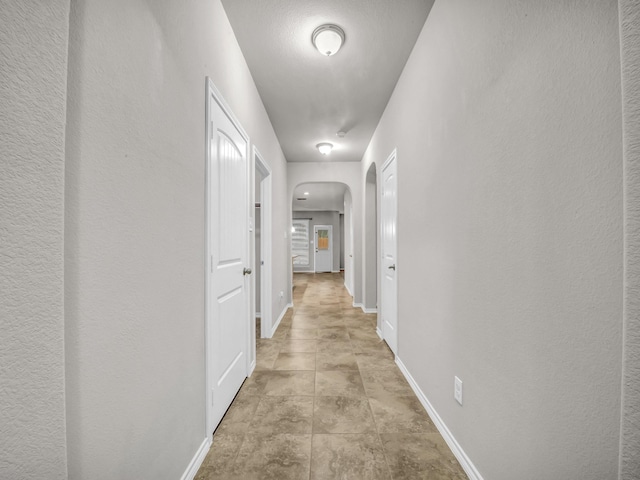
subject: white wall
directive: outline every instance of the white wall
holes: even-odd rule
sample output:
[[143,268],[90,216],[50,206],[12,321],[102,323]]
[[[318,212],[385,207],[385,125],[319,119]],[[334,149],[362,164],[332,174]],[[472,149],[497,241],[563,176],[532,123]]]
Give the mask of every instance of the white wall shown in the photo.
[[[616,1],[572,2],[437,0],[364,158],[363,173],[374,160],[378,166],[398,147],[399,356],[484,479],[616,478],[617,474],[621,381],[622,273],[622,180],[620,68]],[[464,385],[464,407],[453,400],[453,375],[460,376]]]
[[0,215],[0,479],[64,479],[67,475],[65,438],[63,260],[64,230],[64,141],[66,97],[69,0],[38,0],[29,2],[0,1]]
[[309,232],[310,236],[309,249],[310,266],[306,266],[294,265],[294,272],[311,272],[315,271],[314,254],[315,254],[314,241],[314,227],[317,225],[332,225],[333,244],[332,249],[332,271],[339,272],[340,268],[340,238],[342,234],[340,227],[340,216],[339,212],[333,211],[292,211],[292,218],[310,218]]
[[621,433],[620,480],[634,480],[640,478],[640,130],[638,126],[640,122],[640,3],[633,0],[620,0],[619,5],[623,98],[624,112],[623,110],[625,183],[625,282],[624,367]]
[[[67,152],[65,250],[67,386],[69,473],[70,479],[180,478],[204,439],[204,193],[205,76],[209,75],[273,170],[274,232],[280,239],[289,219],[285,161],[261,101],[219,0],[175,2],[113,1],[89,0],[72,4],[71,19]],[[286,274],[275,267],[274,292],[289,290]],[[274,265],[283,264],[288,257],[286,245],[274,243]]]
[[[343,183],[349,187],[349,192],[345,194],[345,198],[352,203],[353,211],[353,218],[358,219],[362,216],[362,183],[360,177],[360,162],[334,162],[330,163],[316,162],[292,162],[287,165],[287,174],[289,206],[290,211],[295,187],[303,183],[318,182],[336,182]],[[348,236],[345,236],[345,262],[349,254],[353,254],[354,272],[354,289],[352,293],[356,304],[362,304],[362,263],[363,259],[362,252],[356,246],[360,245],[362,234],[362,223],[357,221],[354,224],[354,252],[349,252]],[[345,202],[345,229],[348,234],[349,228],[350,216],[347,211],[347,207]],[[345,264],[345,279],[349,275],[348,266]]]

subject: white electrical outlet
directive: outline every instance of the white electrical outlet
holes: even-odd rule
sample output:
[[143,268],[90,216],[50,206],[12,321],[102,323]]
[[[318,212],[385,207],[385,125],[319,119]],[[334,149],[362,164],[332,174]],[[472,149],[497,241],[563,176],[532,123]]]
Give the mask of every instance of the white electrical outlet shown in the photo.
[[279,294],[280,298],[283,298],[284,294],[283,290],[282,292],[281,290]]
[[462,397],[462,382],[456,375],[454,378],[454,397],[457,402],[461,405],[463,404]]

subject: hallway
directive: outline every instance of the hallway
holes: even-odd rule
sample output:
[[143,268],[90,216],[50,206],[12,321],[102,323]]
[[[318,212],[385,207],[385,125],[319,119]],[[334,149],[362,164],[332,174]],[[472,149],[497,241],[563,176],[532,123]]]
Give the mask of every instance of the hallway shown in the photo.
[[212,446],[195,480],[232,479],[420,479],[466,479],[464,472],[395,364],[391,352],[375,333],[376,315],[366,314],[352,306],[352,299],[345,289],[342,274],[294,274],[294,307],[286,313],[273,339],[257,339],[257,366],[252,376],[247,379],[215,433]]

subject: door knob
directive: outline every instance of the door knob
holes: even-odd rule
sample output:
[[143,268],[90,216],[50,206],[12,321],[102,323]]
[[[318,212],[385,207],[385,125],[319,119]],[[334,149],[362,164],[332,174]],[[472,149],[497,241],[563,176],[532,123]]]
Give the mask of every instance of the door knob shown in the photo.
[[245,268],[244,267],[243,272],[244,275],[248,275],[252,273],[252,272],[251,268]]
[[391,265],[387,268],[390,269],[391,269],[395,271],[396,269],[396,265],[394,264],[392,265]]

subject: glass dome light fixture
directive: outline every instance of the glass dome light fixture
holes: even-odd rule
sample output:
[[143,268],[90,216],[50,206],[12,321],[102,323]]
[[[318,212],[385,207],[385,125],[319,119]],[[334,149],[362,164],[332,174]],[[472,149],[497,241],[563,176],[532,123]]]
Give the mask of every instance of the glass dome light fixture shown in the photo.
[[327,142],[323,142],[316,145],[317,148],[322,155],[329,155],[333,149],[333,145],[332,144]]
[[324,24],[315,29],[312,35],[312,43],[321,54],[327,56],[332,56],[340,49],[345,40],[345,34],[343,29],[336,25],[330,24]]

